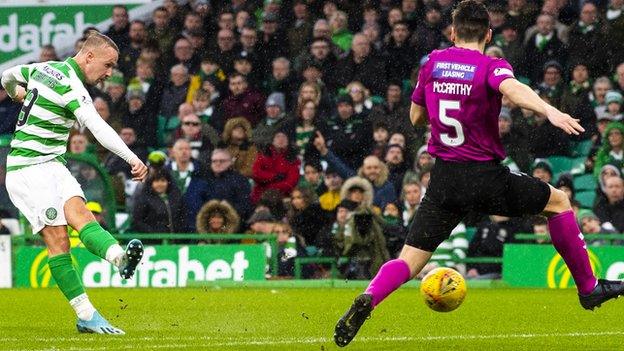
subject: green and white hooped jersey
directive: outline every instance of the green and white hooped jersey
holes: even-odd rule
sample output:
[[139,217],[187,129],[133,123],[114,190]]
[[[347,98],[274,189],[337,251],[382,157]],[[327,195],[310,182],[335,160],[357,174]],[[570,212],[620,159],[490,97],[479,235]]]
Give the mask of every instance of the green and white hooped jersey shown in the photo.
[[13,170],[57,159],[64,163],[62,156],[66,151],[70,131],[77,119],[74,111],[83,105],[92,103],[90,96],[83,84],[84,78],[82,71],[73,58],[59,62],[54,61],[18,66],[21,76],[17,77],[20,82],[26,85],[27,94],[17,121],[16,129],[11,145],[11,150],[7,158],[7,171]]

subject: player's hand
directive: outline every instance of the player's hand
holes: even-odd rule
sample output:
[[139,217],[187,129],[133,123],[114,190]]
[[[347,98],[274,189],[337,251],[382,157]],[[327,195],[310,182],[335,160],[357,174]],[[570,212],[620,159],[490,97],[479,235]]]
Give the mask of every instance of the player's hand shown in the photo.
[[586,130],[580,125],[580,119],[575,119],[569,115],[560,111],[550,105],[547,112],[547,117],[550,122],[555,126],[561,129],[568,134],[578,135]]
[[25,88],[23,86],[19,85],[17,85],[15,89],[16,91],[16,95],[14,99],[12,100],[18,103],[23,103],[24,100],[27,93]]
[[130,166],[132,167],[131,172],[134,181],[143,181],[146,177],[148,170],[147,166],[140,160],[140,159],[136,158],[129,162]]

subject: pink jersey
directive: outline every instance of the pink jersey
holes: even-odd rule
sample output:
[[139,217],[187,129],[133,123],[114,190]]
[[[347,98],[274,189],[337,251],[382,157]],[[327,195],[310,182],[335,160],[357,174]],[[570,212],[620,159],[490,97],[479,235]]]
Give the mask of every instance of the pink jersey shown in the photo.
[[499,86],[504,79],[515,77],[510,64],[503,59],[490,58],[477,51],[463,48],[453,47],[443,50],[433,51],[425,64],[421,67],[417,85],[412,95],[413,102],[426,108],[431,126],[431,139],[428,145],[428,152],[435,157],[450,161],[480,161],[501,160],[505,158],[505,152],[499,137],[498,124],[502,95],[499,91]]

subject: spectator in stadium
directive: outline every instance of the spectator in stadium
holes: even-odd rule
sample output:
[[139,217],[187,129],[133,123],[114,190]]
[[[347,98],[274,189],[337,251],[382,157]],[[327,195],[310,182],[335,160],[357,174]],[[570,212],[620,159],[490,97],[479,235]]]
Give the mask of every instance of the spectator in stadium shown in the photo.
[[140,85],[129,85],[127,90],[126,97],[128,105],[128,113],[121,118],[122,125],[133,129],[136,134],[138,144],[144,146],[155,146],[157,143],[157,132],[156,127],[158,122],[156,116],[152,113],[153,109],[146,105],[146,96]]
[[537,32],[528,39],[525,48],[524,66],[528,68],[528,77],[535,86],[541,81],[543,73],[542,67],[549,61],[555,61],[559,63],[565,63],[567,56],[565,46],[557,36],[555,29],[555,19],[549,14],[543,13],[538,16],[536,22]]
[[304,163],[303,171],[303,175],[300,179],[298,183],[297,187],[304,187],[310,189],[314,194],[314,200],[316,201],[319,195],[325,192],[326,188],[323,179],[323,169],[321,163],[314,161]]
[[[409,104],[402,98],[402,83],[398,80],[390,80],[386,89],[385,98],[381,104],[375,104],[372,108],[371,113],[369,117],[373,124],[378,122],[382,122],[387,125],[387,131],[401,131],[408,134],[411,139],[424,135],[424,129],[421,127],[414,127],[409,120]],[[416,135],[413,134],[416,130]]]
[[340,191],[344,180],[334,168],[330,166],[328,166],[324,173],[323,181],[326,189],[326,191],[319,195],[319,203],[322,209],[327,212],[333,212],[338,204],[341,200],[340,195]]
[[159,118],[170,118],[175,115],[178,108],[185,100],[188,91],[189,83],[189,71],[183,64],[174,65],[170,70],[170,80],[163,92],[162,98],[159,111]]
[[152,15],[152,21],[148,27],[148,37],[149,39],[158,43],[158,47],[164,52],[168,52],[172,51],[174,42],[175,32],[170,27],[170,19],[169,14],[166,8],[161,6],[153,10]]
[[274,13],[264,13],[262,19],[262,29],[259,33],[259,39],[260,46],[259,57],[264,58],[263,67],[269,67],[270,64],[275,58],[288,56],[288,46],[285,32],[280,27],[278,14]]
[[[569,138],[565,133],[554,126],[548,121],[546,117],[535,114],[532,116],[534,123],[533,128],[530,129],[528,137],[529,149],[534,158],[546,158],[550,156],[565,156],[569,155]],[[546,100],[548,99],[545,92],[542,92],[541,97]]]
[[203,165],[207,164],[210,157],[211,152],[215,149],[219,142],[218,132],[208,124],[204,124],[196,114],[188,114],[182,117],[180,126],[173,136],[175,140],[182,138],[188,141],[191,147],[191,157]]
[[114,5],[112,9],[112,23],[104,34],[113,40],[121,51],[126,48],[129,44],[129,19],[127,7],[123,5]]
[[247,233],[252,234],[268,234],[272,233],[273,227],[276,220],[275,218],[269,210],[265,208],[258,208],[250,217],[247,223],[249,227]]
[[606,105],[605,98],[608,91],[612,90],[612,84],[610,79],[605,76],[597,78],[593,85],[593,90],[590,96],[591,101],[597,118],[599,119],[606,114]]
[[184,19],[183,28],[181,32],[181,36],[186,37],[189,33],[199,31],[203,29],[203,20],[199,14],[193,11],[190,11],[185,14]]
[[[624,59],[622,59],[621,63],[617,66],[616,71],[616,82],[617,86],[616,87],[619,91],[620,93],[624,94]],[[619,61],[614,61],[617,62]]]
[[286,118],[285,109],[285,98],[284,93],[276,92],[269,95],[265,104],[266,117],[261,120],[256,126],[253,131],[253,135],[252,140],[258,149],[262,149],[269,145],[275,132],[279,129],[286,130],[290,139],[295,135],[291,121]]
[[369,156],[364,159],[362,166],[358,171],[358,175],[368,180],[373,186],[373,204],[379,208],[384,209],[388,203],[392,203],[396,201],[397,197],[397,194],[392,183],[388,179],[389,173],[388,168],[385,163],[375,156]]
[[78,155],[88,153],[89,143],[87,138],[85,134],[78,132],[71,135],[68,142],[68,148],[69,153]]
[[[518,221],[509,217],[490,215],[489,219],[479,224],[475,234],[468,248],[468,257],[502,257],[504,244],[514,241],[514,236],[520,228]],[[502,271],[502,265],[489,263],[468,264],[467,278],[476,279],[500,279]]]
[[396,192],[397,199],[400,195],[405,175],[410,168],[410,163],[405,160],[405,156],[404,149],[399,145],[393,144],[387,146],[386,152],[383,158],[389,171],[388,180],[393,186]]
[[337,104],[338,114],[320,124],[319,129],[320,133],[324,138],[329,149],[352,169],[357,169],[365,157],[369,154],[372,147],[372,127],[369,121],[354,114],[353,101],[350,95],[343,95],[338,98]]
[[548,161],[543,159],[536,159],[531,169],[531,174],[532,176],[541,180],[546,183],[550,184],[553,180],[553,174],[552,167]]
[[613,176],[621,177],[621,169],[611,164],[605,164],[602,168],[598,177],[598,181],[599,189],[596,189],[598,196],[606,199],[606,179],[610,177],[615,177]]
[[428,54],[432,51],[438,48],[443,40],[443,36],[441,32],[442,28],[442,15],[440,6],[436,2],[432,2],[425,7],[424,12],[425,14],[423,23],[416,28],[411,38],[411,44],[414,45],[417,51],[417,59]]
[[606,197],[599,197],[594,207],[594,211],[595,213],[603,224],[609,223],[620,233],[624,233],[624,180],[620,177],[613,176],[605,179],[605,193]]
[[609,164],[615,165],[620,170],[624,165],[624,124],[617,122],[610,122],[605,131],[602,147],[598,150],[595,161],[594,168],[594,175],[598,176],[604,165]]
[[265,72],[265,62],[259,58],[260,48],[258,42],[258,34],[256,28],[247,24],[240,33],[240,54],[245,53],[249,56],[252,61],[252,65],[257,72]]
[[233,169],[239,172],[246,177],[251,177],[252,173],[252,166],[257,156],[257,149],[251,140],[252,138],[252,130],[251,125],[248,120],[242,117],[240,117],[231,119],[225,124],[224,131],[222,135],[222,139],[227,149],[233,157],[234,161]]
[[563,93],[561,104],[562,111],[574,116],[580,120],[580,124],[586,131],[579,136],[572,138],[576,140],[580,139],[585,140],[595,138],[597,133],[596,122],[596,116],[590,100],[591,85],[587,66],[583,63],[579,62],[570,64],[571,70],[571,79]]
[[386,88],[387,83],[386,74],[386,62],[381,56],[374,53],[371,47],[369,39],[362,33],[353,35],[352,48],[345,57],[339,59],[336,65],[336,81],[339,86],[345,86],[352,81],[360,81],[364,86],[368,87],[373,95],[382,95]]
[[411,33],[408,23],[405,21],[401,21],[394,23],[390,36],[386,38],[383,50],[383,54],[385,58],[386,62],[392,62],[392,64],[388,66],[388,71],[387,72],[389,80],[400,81],[406,77],[408,77],[414,64],[414,58],[417,57],[415,49],[409,42],[409,38]]
[[[579,225],[581,229],[582,234],[586,235],[597,234],[617,234],[616,230],[611,223],[608,222],[603,225],[597,215],[590,210],[584,209],[580,210],[577,216]],[[588,240],[589,244],[593,246],[608,245],[610,241],[602,240],[594,240],[589,236],[585,236],[585,239]]]
[[[600,76],[609,73],[610,64],[605,64],[605,60],[610,63],[609,50],[604,50],[608,47],[606,34],[607,34],[606,28],[599,15],[597,5],[592,2],[588,1],[583,3],[580,14],[579,19],[571,25],[569,32],[568,52],[570,61],[576,62],[583,60],[587,61],[588,68],[593,77]],[[603,53],[600,55],[595,53]]]
[[313,25],[311,15],[306,1],[302,0],[298,0],[293,2],[292,12],[294,16],[292,27],[287,30],[287,35],[289,47],[288,51],[291,57],[298,55],[305,47],[311,34]]
[[380,158],[384,156],[386,149],[388,145],[389,134],[388,125],[382,120],[373,122],[373,137],[374,145],[371,154],[376,156]]
[[537,86],[538,91],[540,96],[546,96],[549,102],[553,104],[553,106],[559,107],[561,103],[561,98],[564,89],[562,76],[563,68],[559,62],[553,60],[545,63],[543,69],[543,77],[541,81]]
[[527,74],[524,71],[524,61],[525,51],[522,44],[521,35],[519,35],[517,25],[510,21],[505,21],[500,28],[501,34],[494,37],[494,44],[495,44],[502,49],[504,58],[509,62],[518,76],[522,75],[523,76]]
[[293,109],[296,98],[294,95],[299,85],[297,79],[294,74],[291,73],[290,62],[286,57],[278,57],[272,61],[271,66],[272,68],[271,73],[265,81],[264,87],[264,91],[267,95],[276,92],[282,93],[285,97],[285,109],[282,111],[290,111]]
[[233,60],[233,71],[241,74],[245,76],[249,85],[254,88],[258,88],[262,87],[263,81],[262,73],[257,70],[253,64],[256,60],[253,59],[251,55],[246,52],[242,51],[236,55]]
[[198,73],[192,77],[187,96],[187,102],[193,98],[196,91],[200,89],[204,90],[210,94],[211,103],[216,106],[220,106],[221,100],[225,94],[225,85],[227,77],[226,74],[213,57],[207,56],[202,59]]
[[200,119],[202,123],[210,127],[219,133],[221,133],[224,128],[221,110],[218,102],[219,98],[219,93],[216,89],[211,92],[203,89],[199,89],[195,91],[191,104],[193,105],[194,112]]
[[515,165],[515,170],[528,170],[531,162],[526,137],[518,128],[514,128],[513,121],[509,109],[505,108],[502,108],[499,117],[499,134],[506,153],[507,157],[504,161],[508,167],[512,164]]
[[253,25],[253,21],[251,18],[250,12],[247,11],[243,9],[242,10],[233,12],[236,13],[234,23],[235,21],[235,28],[234,30],[237,36],[240,36],[246,26],[251,25]]
[[147,38],[146,23],[140,20],[134,20],[130,22],[129,33],[129,44],[127,47],[120,51],[119,58],[119,68],[126,77],[133,77],[135,74],[135,64],[140,55]]
[[187,68],[187,73],[194,74],[198,72],[200,64],[200,59],[198,53],[196,53],[191,43],[188,39],[184,37],[179,37],[175,42],[173,50],[173,57],[169,61],[166,67],[172,67],[176,65],[182,65]]
[[216,47],[212,48],[212,49],[209,53],[210,56],[215,58],[220,67],[226,72],[231,72],[233,69],[234,58],[235,58],[238,52],[236,45],[236,39],[235,35],[233,31],[229,29],[221,29],[217,34]]
[[[238,232],[240,225],[240,218],[235,209],[225,200],[210,200],[202,206],[197,215],[196,222],[197,233],[224,234],[232,234]],[[223,242],[218,240],[215,242]]]
[[257,203],[264,192],[270,189],[278,190],[284,196],[288,196],[298,183],[300,162],[297,157],[297,149],[289,139],[288,131],[278,130],[273,135],[271,144],[266,147],[257,157],[252,167],[252,178],[255,184],[252,190],[251,198],[253,203]]
[[610,119],[616,121],[622,121],[623,118],[622,113],[622,107],[623,101],[622,94],[617,91],[611,91],[606,94],[605,98],[605,102],[607,105],[607,114]]
[[249,181],[237,171],[233,169],[233,161],[232,156],[227,149],[220,148],[213,150],[210,161],[210,170],[206,178],[209,186],[209,199],[213,199],[226,201],[231,204],[242,219],[246,219],[251,215],[252,209],[250,198],[251,189]]
[[349,24],[348,21],[348,17],[346,13],[341,11],[335,11],[328,19],[332,34],[331,34],[332,42],[345,52],[350,50],[351,46],[353,35],[348,28]]
[[121,120],[126,114],[128,110],[125,93],[126,93],[126,86],[124,82],[124,77],[122,73],[116,69],[114,69],[112,75],[104,82],[104,90],[110,99],[110,108],[111,120]]
[[56,61],[60,61],[55,48],[53,45],[49,44],[42,46],[39,52],[38,62]]
[[182,233],[185,227],[186,216],[184,215],[185,211],[183,201],[180,193],[167,170],[163,168],[155,168],[149,174],[144,187],[135,195],[132,217],[131,231],[139,233]]
[[246,77],[238,73],[234,73],[228,77],[229,81],[229,87],[231,94],[223,100],[222,104],[223,114],[226,121],[232,118],[242,117],[246,118],[253,127],[263,118],[265,99],[260,92],[249,87]]
[[401,195],[400,199],[402,200],[400,210],[401,208],[401,216],[404,228],[409,228],[419,207],[421,201],[422,195],[421,184],[415,179],[408,179],[403,183]]
[[335,87],[333,84],[335,78],[334,73],[337,58],[331,49],[332,47],[332,42],[324,37],[315,37],[309,45],[309,50],[303,52],[295,58],[293,66],[296,72],[301,75],[306,67],[313,65],[319,68],[322,73],[323,80],[330,90],[333,91]]
[[14,132],[17,121],[17,117],[21,108],[21,105],[15,102],[13,102],[6,92],[6,91],[0,83],[0,116],[4,116],[0,120],[0,135],[8,134],[12,134]]
[[170,153],[170,162],[165,166],[171,175],[173,183],[178,189],[182,197],[185,213],[183,232],[195,232],[195,228],[197,214],[203,204],[210,200],[209,186],[202,176],[206,172],[203,168],[202,164],[191,156],[192,150],[189,141],[182,139],[178,139],[174,143]]
[[[612,55],[614,63],[624,63],[624,3],[620,0],[610,0],[606,13],[606,19],[608,22],[609,31],[607,35],[611,46]],[[620,72],[620,67],[624,72],[624,65],[620,64],[617,69],[618,75]],[[624,88],[624,84],[620,85]]]
[[272,232],[277,235],[278,249],[278,277],[290,277],[294,276],[294,268],[295,258],[301,255],[303,250],[297,238],[293,233],[292,227],[288,223],[276,222],[273,227]]
[[315,130],[316,130],[317,118],[317,106],[313,100],[306,100],[298,105],[294,115],[291,119],[291,122],[294,123],[295,140],[301,157],[303,157],[306,151],[310,147],[309,145]]
[[346,87],[346,93],[350,95],[353,101],[353,106],[355,114],[359,117],[366,120],[372,108],[373,104],[370,98],[371,96],[370,92],[361,82],[357,81],[351,81]]
[[329,94],[319,82],[308,82],[306,81],[301,84],[298,91],[296,107],[295,107],[294,111],[296,111],[300,108],[302,108],[302,104],[306,101],[311,100],[315,103],[319,121],[327,119],[332,115],[334,110],[333,101]]
[[321,208],[318,202],[314,201],[316,196],[311,188],[303,187],[295,187],[290,196],[290,204],[287,216],[288,222],[292,227],[294,233],[302,239],[302,243],[304,247],[312,246],[317,247],[321,246],[321,230],[326,226],[328,219],[325,213]]
[[[354,209],[347,215],[345,226],[338,226],[332,237],[335,249],[338,255],[350,257],[350,261],[343,271],[345,278],[350,279],[368,279],[376,273],[381,265],[390,258],[383,232],[383,218],[375,213],[372,207],[372,187],[366,179],[359,177],[352,177],[346,181],[341,190],[341,199],[355,204],[347,206]],[[338,216],[343,215],[339,207]]]

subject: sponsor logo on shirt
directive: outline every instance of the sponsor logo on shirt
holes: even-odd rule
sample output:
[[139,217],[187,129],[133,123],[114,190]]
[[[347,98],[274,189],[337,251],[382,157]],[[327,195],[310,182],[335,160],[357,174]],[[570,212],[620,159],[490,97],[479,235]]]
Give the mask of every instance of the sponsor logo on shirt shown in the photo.
[[59,72],[52,68],[52,67],[45,65],[42,69],[44,73],[45,73],[55,78],[56,80],[61,81],[63,80],[64,76]]
[[509,76],[514,77],[514,75],[512,71],[510,69],[506,68],[496,68],[494,71],[494,76]]
[[83,94],[82,99],[82,104],[91,104],[92,102],[91,98],[87,96],[84,96]]
[[466,64],[462,63],[450,62],[439,61],[435,63],[434,68],[432,74],[434,78],[449,78],[462,80],[469,81],[473,80],[477,65]]

